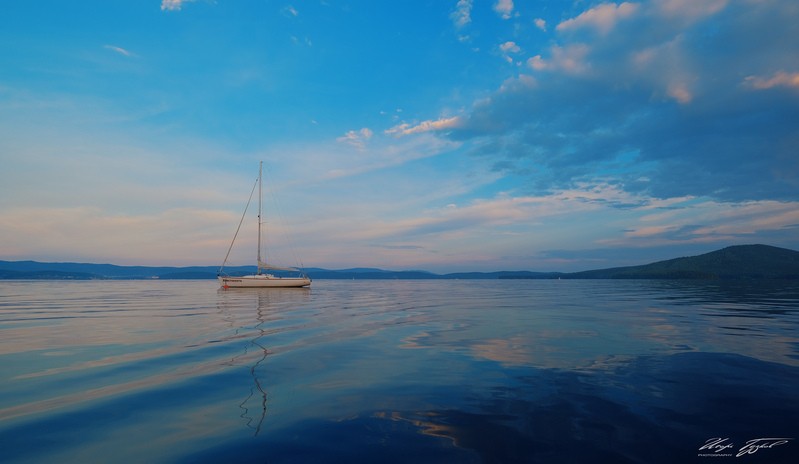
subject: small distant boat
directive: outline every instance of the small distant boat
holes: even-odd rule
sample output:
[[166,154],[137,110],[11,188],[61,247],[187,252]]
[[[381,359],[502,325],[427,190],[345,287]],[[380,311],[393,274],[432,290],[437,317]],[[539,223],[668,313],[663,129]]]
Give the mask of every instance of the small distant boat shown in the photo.
[[[257,270],[255,274],[240,276],[229,276],[223,272],[241,225],[240,223],[224,261],[218,272],[218,279],[223,288],[272,288],[305,287],[310,286],[311,278],[298,268],[273,266],[262,260],[261,248],[262,204],[262,170],[263,161],[259,165],[259,173],[257,182],[259,199],[258,218]],[[299,274],[294,276],[279,276],[269,272],[263,273],[264,270],[268,271]]]

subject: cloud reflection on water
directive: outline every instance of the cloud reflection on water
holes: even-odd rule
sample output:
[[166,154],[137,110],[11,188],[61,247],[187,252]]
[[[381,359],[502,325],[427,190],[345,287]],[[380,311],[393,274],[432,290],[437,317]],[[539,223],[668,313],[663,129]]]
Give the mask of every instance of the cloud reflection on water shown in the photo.
[[[188,457],[184,462],[217,462],[222,458],[242,462],[292,462],[300,457],[319,463],[333,458],[356,462],[408,462],[406,457],[424,455],[451,462],[549,463],[554,462],[629,463],[693,462],[706,439],[717,435],[728,436],[739,443],[758,436],[798,436],[799,403],[793,390],[799,378],[799,368],[770,363],[742,356],[713,353],[688,353],[665,356],[643,356],[619,361],[610,369],[582,373],[553,369],[535,369],[502,388],[462,397],[463,389],[453,387],[453,407],[444,409],[363,411],[357,415],[333,421],[307,420],[256,441],[235,441]],[[774,463],[799,454],[799,442],[781,449],[765,450],[760,457]],[[750,378],[766,379],[764,384],[748,382]],[[434,462],[432,458],[413,462]]]

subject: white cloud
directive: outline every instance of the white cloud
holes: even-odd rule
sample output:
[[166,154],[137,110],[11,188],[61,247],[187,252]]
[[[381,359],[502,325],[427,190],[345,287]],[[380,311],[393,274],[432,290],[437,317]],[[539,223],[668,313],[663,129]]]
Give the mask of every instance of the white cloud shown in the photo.
[[511,78],[506,80],[500,87],[500,92],[511,92],[526,88],[530,88],[539,84],[534,77],[526,74],[522,74],[515,78]]
[[290,16],[295,17],[299,16],[299,12],[291,5],[286,6],[282,9],[283,13]]
[[348,131],[345,135],[335,139],[339,142],[346,143],[352,145],[360,150],[364,150],[367,142],[373,135],[373,131],[368,128],[363,128],[359,130],[352,130]]
[[[509,193],[499,193],[491,198],[476,199],[457,205],[443,201],[437,206],[398,217],[381,215],[361,229],[342,231],[342,235],[358,243],[369,243],[413,245],[433,261],[459,263],[460,267],[482,266],[481,260],[491,261],[496,265],[498,257],[524,249],[539,249],[549,243],[551,247],[570,240],[582,240],[583,245],[604,245],[618,247],[647,246],[643,244],[674,245],[680,243],[708,243],[722,240],[722,231],[701,231],[697,223],[711,228],[728,223],[730,219],[717,212],[735,210],[733,206],[685,197],[661,200],[646,195],[627,192],[616,185],[600,183],[578,183],[569,189],[552,191],[544,195],[515,196]],[[769,222],[761,230],[789,225],[796,222],[799,212],[794,205],[784,204],[781,208],[765,203],[752,203],[750,212],[739,211],[732,219],[742,219],[746,222]],[[390,263],[410,258],[406,253],[379,251]],[[535,268],[528,257],[517,255],[510,261],[523,268]],[[739,230],[723,232],[726,239],[748,233],[752,228],[743,227]],[[482,252],[470,255],[468,264],[464,261],[462,249],[473,249]],[[502,238],[486,244],[485,237]],[[426,259],[419,255],[412,255],[413,260]],[[592,230],[585,229],[584,224],[593,224]]]
[[536,56],[529,58],[527,62],[528,66],[532,69],[538,71],[546,70],[550,65],[543,59],[541,55],[536,55]]
[[503,52],[508,53],[517,53],[521,51],[521,49],[516,43],[512,41],[508,41],[500,45],[499,47]]
[[539,29],[543,31],[546,31],[547,29],[545,20],[541,18],[538,18],[534,20],[534,22],[535,26]]
[[455,11],[451,13],[450,17],[457,28],[461,28],[466,26],[471,22],[471,18],[472,0],[458,0]]
[[306,37],[304,39],[300,39],[300,38],[295,36],[291,36],[291,40],[293,44],[298,45],[304,45],[309,47],[313,47],[313,43],[310,38]]
[[629,18],[635,14],[638,9],[639,5],[635,3],[624,2],[618,5],[611,3],[602,4],[586,11],[574,18],[563,21],[555,28],[559,31],[568,31],[577,30],[585,28],[592,28],[604,35],[611,31],[620,20]]
[[679,82],[674,82],[668,86],[667,92],[668,96],[672,97],[673,99],[682,104],[688,104],[693,100],[694,96],[685,83]]
[[454,207],[448,204],[436,209],[424,211],[418,216],[375,222],[370,227],[354,232],[360,241],[372,241],[382,239],[397,239],[414,240],[423,239],[434,247],[442,246],[437,242],[455,239],[465,239],[489,228],[520,223],[539,221],[542,216],[555,213],[548,206],[551,202],[545,198],[533,197],[513,197],[501,195],[495,199],[478,200],[462,207]]
[[671,225],[661,225],[659,226],[651,226],[641,227],[631,230],[626,231],[624,235],[625,237],[634,238],[645,238],[649,237],[662,235],[667,232],[676,230],[678,227]]
[[181,10],[183,4],[191,2],[196,0],[162,0],[161,6],[161,10],[168,11],[176,11]]
[[453,117],[436,120],[432,120],[424,121],[416,125],[412,125],[404,123],[391,128],[385,131],[386,134],[401,136],[429,132],[441,131],[458,127],[462,120],[457,116]]
[[[286,174],[287,178],[302,179],[303,183],[325,183],[331,179],[338,179],[401,166],[411,161],[437,156],[452,150],[459,144],[431,134],[419,134],[418,136],[406,138],[400,141],[392,137],[372,137],[367,147],[369,156],[364,156],[362,150],[352,150],[347,147],[351,144],[347,136],[341,137],[339,141],[344,143],[338,147],[331,147],[326,144],[306,148],[299,157],[305,160],[304,164],[292,166],[293,172]],[[350,131],[359,136],[359,131]]]
[[[571,32],[562,33],[555,44],[526,59],[536,85],[522,85],[519,74],[461,114],[462,123],[450,132],[453,140],[479,142],[472,153],[494,160],[497,171],[529,177],[532,191],[550,190],[609,171],[625,188],[663,198],[693,195],[728,201],[775,199],[795,200],[799,167],[796,158],[795,104],[791,98],[776,99],[770,92],[799,90],[799,69],[785,64],[796,62],[797,36],[792,33],[799,11],[788,1],[753,2],[729,2],[722,14],[706,17],[704,21],[689,22],[683,17],[666,17],[659,9],[659,3],[643,3],[635,10],[613,5],[595,8],[562,25]],[[713,7],[702,10],[707,14],[726,4],[711,1]],[[595,34],[595,28],[609,28],[607,34]],[[528,50],[527,42],[514,38],[521,48]],[[571,33],[584,26],[591,34]]]
[[512,16],[514,5],[513,0],[497,0],[497,1],[493,8],[503,19],[510,19]]
[[509,63],[513,63],[513,58],[509,55],[513,54],[517,54],[521,52],[519,45],[512,41],[508,41],[499,45],[499,48],[505,60]]
[[728,4],[728,0],[663,0],[655,2],[656,6],[661,14],[668,17],[679,17],[691,20],[697,20],[717,13],[724,9]]
[[574,214],[590,212],[615,211],[611,205],[615,203],[632,203],[649,205],[649,198],[628,193],[612,185],[601,183],[579,183],[571,189],[557,191],[543,196],[515,196],[501,192],[492,198],[475,200],[462,206],[449,203],[439,208],[425,211],[419,216],[378,224],[364,231],[364,239],[395,236],[436,235],[448,236],[470,230],[477,238],[486,227],[490,228],[539,223],[545,218],[564,217]]
[[750,76],[746,77],[745,82],[753,88],[758,90],[762,90],[777,87],[790,87],[799,88],[799,72],[789,73],[783,71],[779,71],[772,75],[767,77],[761,76]]
[[672,40],[658,44],[654,46],[632,51],[629,56],[629,62],[632,67],[629,71],[631,75],[648,82],[655,89],[658,96],[664,96],[681,104],[687,104],[692,102],[700,92],[701,82],[698,76],[699,71],[695,64],[686,51],[689,45],[685,36],[679,35]]
[[796,202],[758,201],[739,203],[722,203],[706,199],[693,199],[660,212],[639,217],[640,224],[635,224],[624,233],[624,239],[609,240],[602,243],[624,245],[625,239],[647,239],[647,243],[660,245],[678,242],[706,243],[732,240],[750,237],[771,231],[784,231],[788,233],[799,221],[799,209]]
[[541,55],[537,55],[527,60],[528,66],[534,70],[539,71],[562,71],[568,74],[579,74],[584,72],[590,67],[586,59],[590,50],[588,46],[584,44],[574,44],[564,47],[555,45],[550,48],[550,59],[544,59]]
[[709,235],[753,235],[761,231],[782,229],[787,231],[799,224],[799,205],[795,202],[759,201],[752,201],[739,204],[713,204],[713,211],[708,213],[707,225],[694,232],[698,234]]
[[113,51],[117,53],[129,57],[134,55],[129,51],[123,48],[117,46],[109,45],[104,45],[104,48]]

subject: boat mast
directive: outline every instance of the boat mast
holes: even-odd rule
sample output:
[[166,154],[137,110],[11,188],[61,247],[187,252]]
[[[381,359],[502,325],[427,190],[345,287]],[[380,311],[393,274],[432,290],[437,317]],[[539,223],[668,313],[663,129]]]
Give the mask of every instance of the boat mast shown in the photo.
[[258,183],[259,191],[259,201],[258,218],[257,216],[258,224],[258,239],[257,262],[257,274],[260,275],[261,273],[261,265],[262,261],[261,256],[261,231],[262,217],[261,219],[262,211],[262,166],[263,162],[260,160],[259,167],[259,179]]

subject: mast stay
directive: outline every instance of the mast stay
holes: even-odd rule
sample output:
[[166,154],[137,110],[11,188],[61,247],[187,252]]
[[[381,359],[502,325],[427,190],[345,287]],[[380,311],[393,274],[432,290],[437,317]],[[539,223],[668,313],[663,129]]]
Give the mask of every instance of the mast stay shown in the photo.
[[[252,190],[239,223],[237,227],[236,231],[227,252],[224,260],[217,273],[217,275],[221,275],[225,266],[227,263],[232,249],[243,222],[246,216],[247,211],[251,202],[255,189],[256,185],[260,185],[260,171],[259,174],[259,178],[253,186]],[[259,213],[259,241],[260,239],[260,211]],[[259,245],[259,254],[260,252],[260,243]]]

